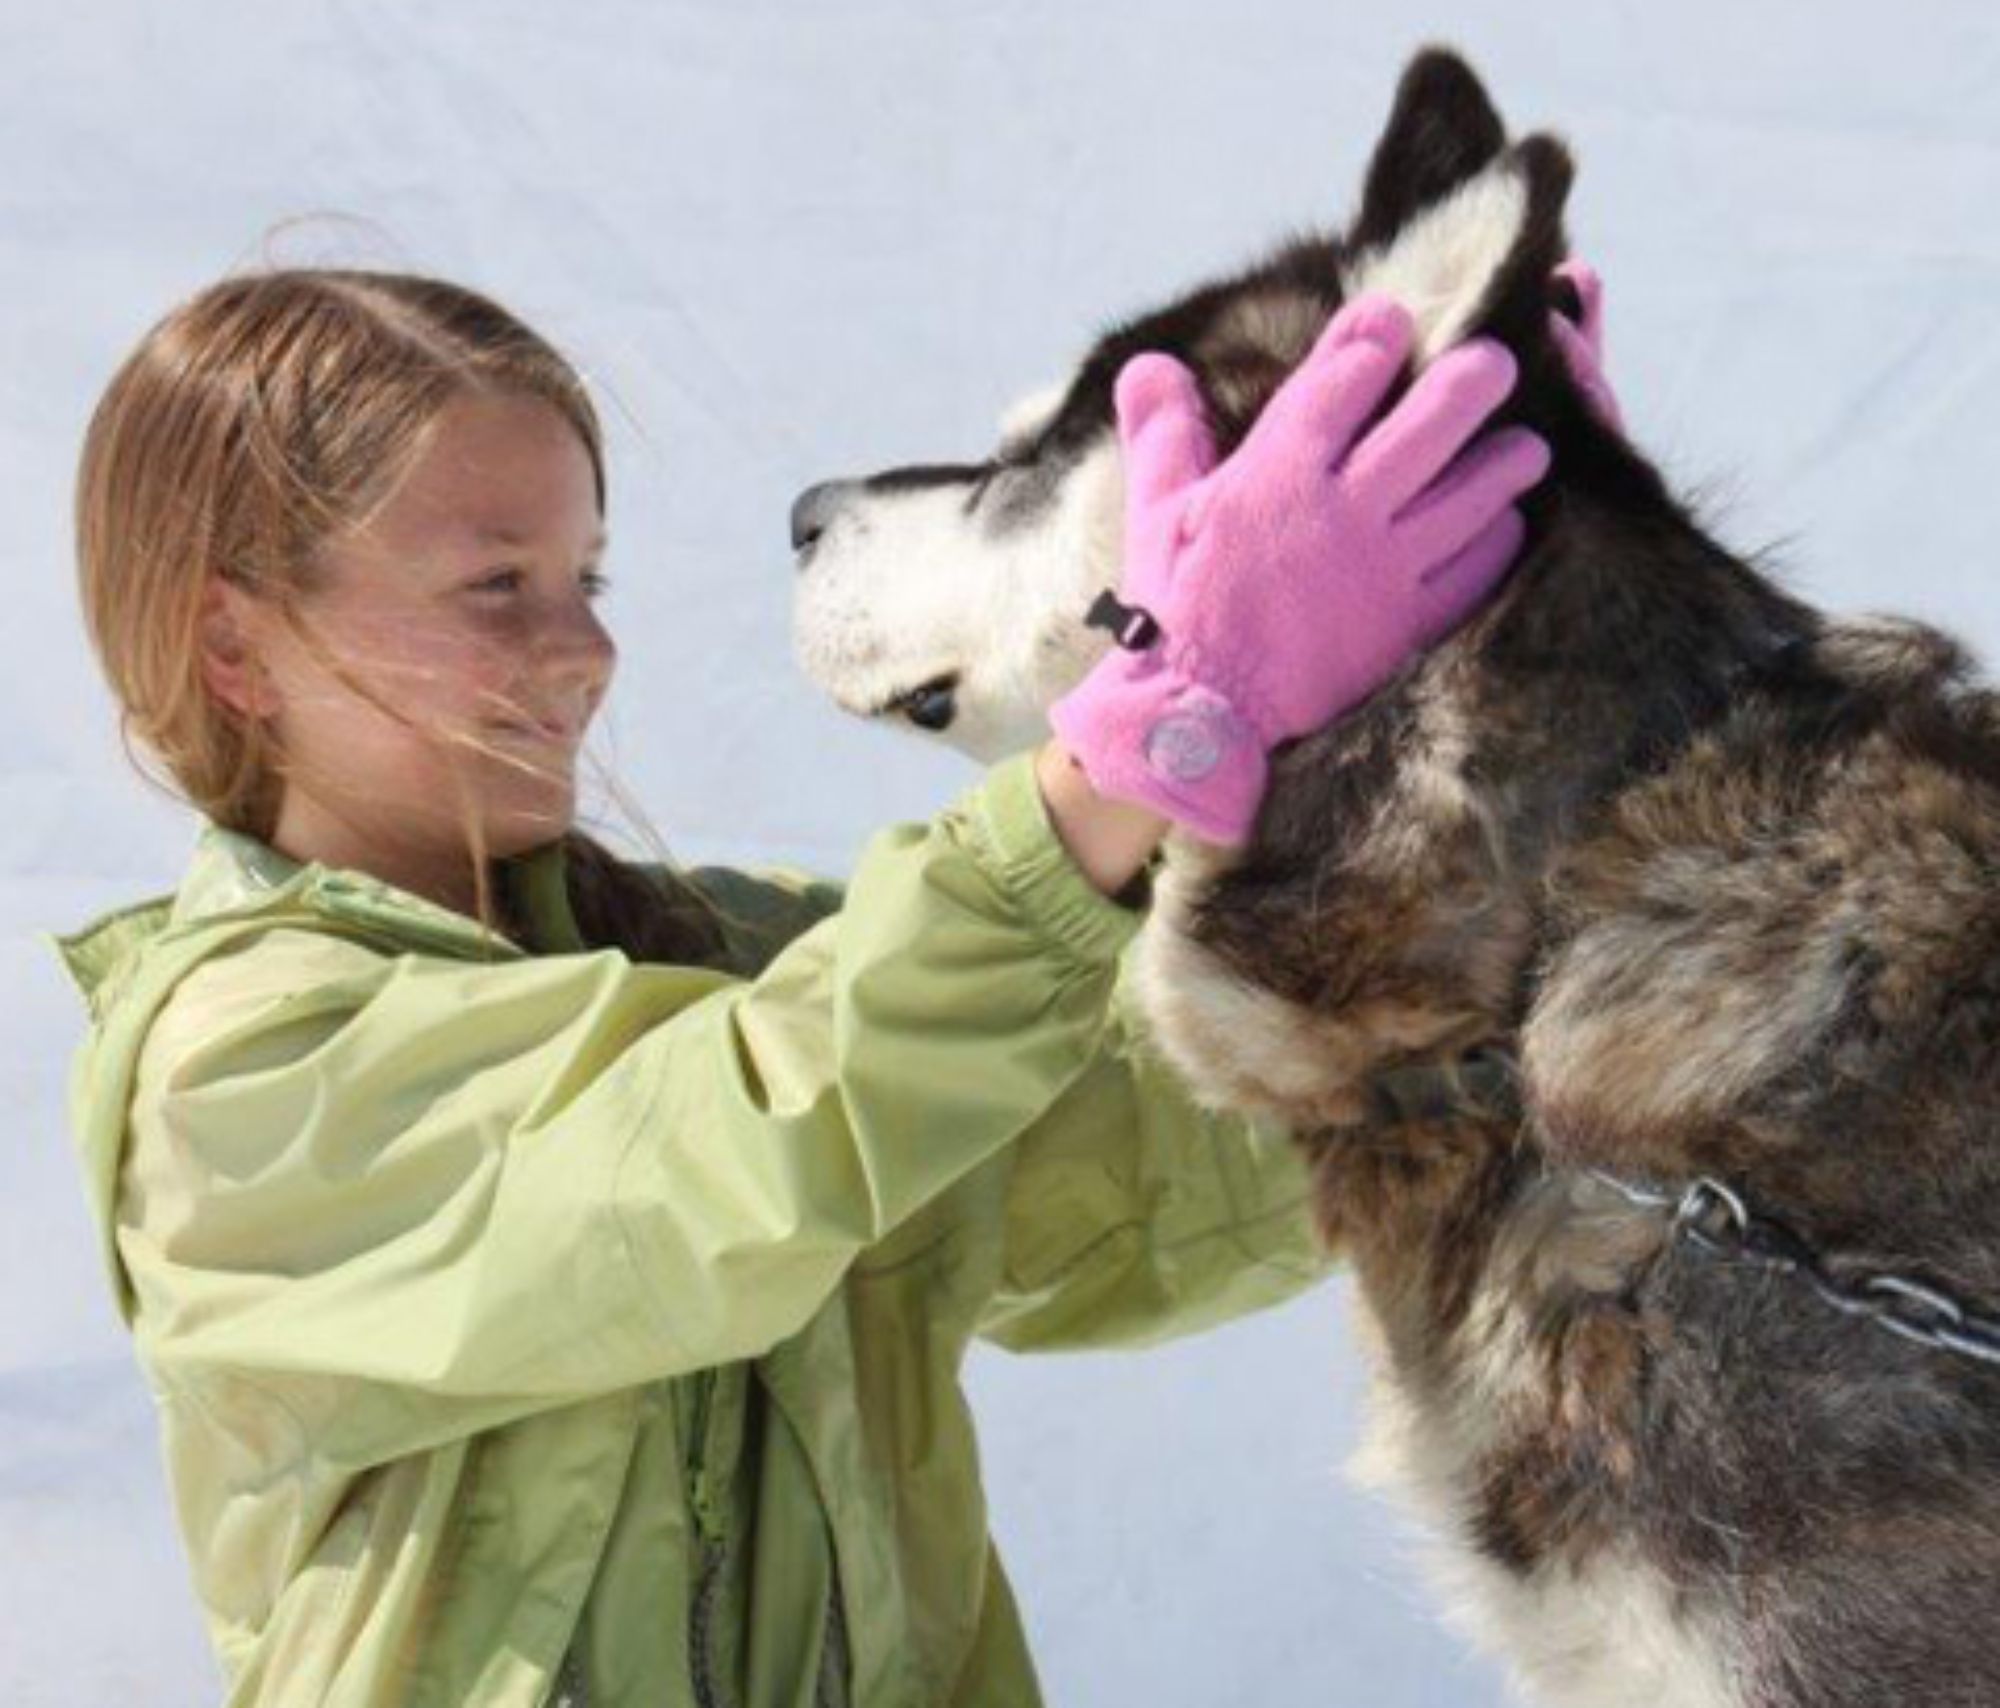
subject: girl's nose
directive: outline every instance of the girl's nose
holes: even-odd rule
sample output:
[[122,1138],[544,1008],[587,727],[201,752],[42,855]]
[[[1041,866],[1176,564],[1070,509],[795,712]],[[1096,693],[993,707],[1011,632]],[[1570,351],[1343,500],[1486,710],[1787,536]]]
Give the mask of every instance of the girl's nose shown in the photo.
[[579,598],[567,605],[561,615],[554,620],[544,635],[544,656],[551,665],[564,674],[592,683],[609,677],[616,661],[616,644],[593,605]]

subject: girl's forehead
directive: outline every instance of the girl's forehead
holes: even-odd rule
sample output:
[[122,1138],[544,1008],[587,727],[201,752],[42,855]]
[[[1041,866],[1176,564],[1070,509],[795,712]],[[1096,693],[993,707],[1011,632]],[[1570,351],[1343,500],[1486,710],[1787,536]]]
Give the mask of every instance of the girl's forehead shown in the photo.
[[365,534],[385,545],[407,547],[417,539],[465,546],[560,547],[566,550],[599,550],[603,534],[593,461],[578,432],[558,410],[539,399],[477,396],[453,401],[441,414],[406,474],[371,518]]

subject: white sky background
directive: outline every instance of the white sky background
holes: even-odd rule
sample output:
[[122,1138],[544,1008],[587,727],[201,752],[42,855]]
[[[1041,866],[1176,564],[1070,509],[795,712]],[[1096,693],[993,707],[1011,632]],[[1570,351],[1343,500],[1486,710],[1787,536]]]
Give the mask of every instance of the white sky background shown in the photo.
[[[1691,0],[1675,7],[1602,0],[1366,7],[1329,0],[623,2],[44,4],[0,10],[0,432],[11,500],[0,513],[0,971],[6,987],[0,1090],[18,1117],[0,1156],[0,1694],[9,1704],[202,1704],[218,1696],[166,1511],[149,1408],[107,1298],[62,1117],[63,1076],[81,1013],[34,935],[173,884],[192,826],[130,777],[76,617],[68,528],[69,485],[83,422],[115,363],[170,302],[256,255],[433,270],[490,290],[589,369],[613,423],[611,620],[624,657],[604,754],[686,858],[794,862],[841,874],[872,828],[936,809],[973,774],[953,757],[840,719],[789,662],[787,504],[810,481],[896,462],[980,455],[1003,406],[1079,353],[1095,328],[1348,209],[1403,60],[1429,38],[1468,50],[1513,125],[1565,131],[1580,162],[1570,230],[1609,281],[1612,367],[1632,428],[1742,549],[1780,545],[1794,586],[1828,606],[1919,612],[1992,649],[2000,635],[1988,540],[1999,514],[2000,11],[1984,0]],[[1118,1358],[980,1359],[973,1373],[996,1516],[1057,1708],[1352,1702],[1390,1708],[1500,1702],[1497,1674],[1436,1626],[1406,1528],[1337,1471],[1359,1436],[1360,1367],[1336,1286],[1292,1308],[1168,1351]]]

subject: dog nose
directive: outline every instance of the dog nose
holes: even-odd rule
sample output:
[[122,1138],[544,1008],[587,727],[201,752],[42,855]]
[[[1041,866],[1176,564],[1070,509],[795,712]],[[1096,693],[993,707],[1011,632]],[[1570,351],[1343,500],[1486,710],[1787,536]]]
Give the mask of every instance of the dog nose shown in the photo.
[[802,552],[819,538],[835,513],[858,483],[844,480],[836,480],[813,485],[802,492],[795,501],[790,512],[790,536],[793,549]]

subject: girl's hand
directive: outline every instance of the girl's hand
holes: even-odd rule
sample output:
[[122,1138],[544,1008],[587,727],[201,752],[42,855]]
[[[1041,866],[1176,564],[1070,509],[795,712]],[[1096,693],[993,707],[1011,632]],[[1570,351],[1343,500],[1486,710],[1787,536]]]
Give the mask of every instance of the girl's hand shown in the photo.
[[1069,855],[1093,886],[1106,896],[1119,896],[1147,864],[1169,828],[1168,821],[1140,804],[1099,795],[1080,765],[1060,741],[1050,741],[1038,751],[1035,763],[1037,783],[1052,826]]
[[1556,268],[1551,277],[1568,285],[1577,297],[1580,315],[1574,320],[1558,309],[1550,312],[1550,333],[1587,405],[1604,425],[1623,436],[1622,411],[1603,370],[1604,344],[1603,284],[1599,275],[1588,263],[1572,258]]
[[1315,730],[1366,698],[1417,652],[1435,643],[1484,598],[1518,553],[1524,525],[1513,501],[1547,470],[1547,444],[1521,427],[1474,436],[1513,387],[1516,363],[1499,344],[1479,339],[1445,352],[1377,425],[1369,425],[1406,365],[1415,334],[1408,314],[1391,299],[1364,296],[1345,306],[1263,411],[1239,450],[1219,464],[1193,375],[1167,355],[1142,354],[1120,372],[1115,396],[1126,479],[1126,553],[1120,597],[1092,614],[1118,631],[1119,645],[1050,713],[1053,726],[1100,795],[1136,803],[1218,843],[1243,841],[1254,822],[1274,744]]

